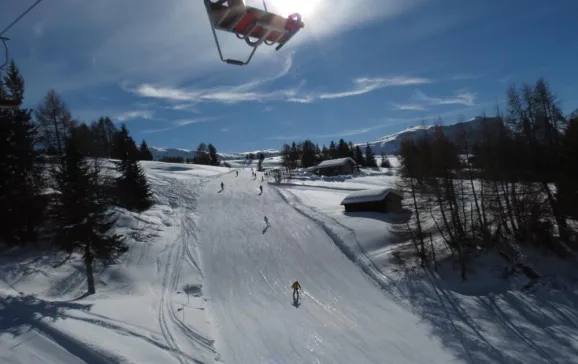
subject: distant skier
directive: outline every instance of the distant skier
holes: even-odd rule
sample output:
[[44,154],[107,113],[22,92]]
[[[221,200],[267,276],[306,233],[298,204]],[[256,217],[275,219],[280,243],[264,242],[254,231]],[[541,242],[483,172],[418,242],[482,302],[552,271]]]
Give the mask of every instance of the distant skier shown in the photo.
[[225,183],[221,182],[221,190],[224,190],[224,184]]
[[293,297],[294,301],[298,301],[299,297],[299,291],[301,288],[301,287],[298,281],[295,281],[291,286],[291,287],[293,290]]
[[264,177],[262,176],[261,182],[264,182]]
[[259,186],[261,194],[263,191],[263,190],[262,186]]
[[238,171],[236,171],[236,177],[238,177]]
[[267,226],[270,226],[270,224],[268,219],[265,215],[264,220]]

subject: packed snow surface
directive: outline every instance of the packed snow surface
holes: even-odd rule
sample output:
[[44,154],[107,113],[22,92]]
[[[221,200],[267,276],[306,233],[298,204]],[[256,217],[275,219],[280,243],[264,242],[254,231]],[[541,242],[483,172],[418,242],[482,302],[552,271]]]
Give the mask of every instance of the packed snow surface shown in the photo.
[[[398,363],[479,363],[550,364],[578,363],[577,299],[572,291],[523,292],[498,278],[501,267],[495,259],[486,260],[469,282],[460,282],[450,264],[442,265],[438,273],[415,271],[401,272],[398,265],[392,263],[393,237],[387,228],[398,223],[390,214],[345,213],[339,202],[351,191],[372,188],[393,188],[395,177],[376,170],[356,177],[321,178],[304,174],[282,184],[261,183],[262,172],[252,178],[249,163],[237,174],[228,168],[154,162],[142,162],[155,193],[156,205],[141,215],[122,210],[117,229],[128,237],[129,251],[117,264],[95,267],[97,294],[87,297],[82,262],[78,256],[63,264],[66,254],[13,250],[0,255],[0,363],[17,364],[223,363],[272,364],[299,363]],[[290,286],[297,279],[303,288],[299,302],[294,303]],[[560,265],[544,260],[543,267],[560,269]]]

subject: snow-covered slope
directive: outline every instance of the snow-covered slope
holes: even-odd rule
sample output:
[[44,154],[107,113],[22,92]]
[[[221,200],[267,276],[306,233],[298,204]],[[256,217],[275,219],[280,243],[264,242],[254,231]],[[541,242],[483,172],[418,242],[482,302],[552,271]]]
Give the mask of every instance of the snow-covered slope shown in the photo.
[[[199,237],[206,291],[210,298],[209,309],[217,329],[215,345],[225,363],[330,363],[334,364],[397,363],[451,363],[454,357],[445,351],[439,340],[427,334],[430,329],[417,317],[397,304],[337,248],[323,228],[288,205],[274,187],[265,187],[263,193],[259,193],[259,183],[250,177],[250,171],[241,171],[238,178],[233,172],[208,184],[197,205],[203,212],[198,221]],[[304,292],[298,308],[292,305],[290,286],[294,280],[299,280]],[[266,215],[272,223],[268,228],[264,221]],[[220,181],[226,186],[220,193]]]
[[[420,270],[397,272],[390,256],[396,245],[388,231],[389,215],[365,213],[344,213],[339,201],[352,189],[392,187],[395,177],[374,175],[343,180],[299,180],[299,185],[261,184],[261,173],[254,179],[248,167],[239,170],[239,176],[228,168],[154,162],[143,162],[155,194],[156,206],[142,214],[122,213],[119,230],[129,236],[130,249],[117,264],[96,267],[97,295],[84,297],[85,279],[80,257],[57,267],[66,254],[14,250],[0,254],[0,363],[16,364],[225,363],[337,363],[375,364],[390,363],[495,363],[506,364],[577,363],[578,343],[577,299],[571,290],[534,293],[515,289],[498,277],[502,268],[494,261],[479,271],[496,278],[453,283],[451,264],[442,265],[439,273]],[[289,285],[298,279],[303,289],[300,301],[294,306]],[[559,269],[559,264],[544,261],[544,265]],[[263,217],[267,216],[272,225],[267,227]],[[576,270],[569,261],[568,271]]]

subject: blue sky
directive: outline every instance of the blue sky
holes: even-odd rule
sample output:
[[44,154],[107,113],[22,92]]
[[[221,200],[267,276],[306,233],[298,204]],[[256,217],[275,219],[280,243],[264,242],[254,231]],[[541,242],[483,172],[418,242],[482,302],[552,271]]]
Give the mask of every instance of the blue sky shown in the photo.
[[[561,100],[566,113],[578,107],[578,83],[577,0],[477,0],[268,0],[269,9],[286,16],[291,12],[302,12],[305,28],[279,52],[265,46],[259,49],[250,65],[243,67],[227,65],[219,60],[202,0],[45,0],[8,32],[11,57],[16,60],[26,80],[27,90],[25,106],[34,108],[51,87],[61,94],[78,120],[88,122],[106,114],[118,122],[125,122],[136,140],[146,139],[150,146],[196,148],[199,142],[212,142],[222,153],[280,147],[283,143],[308,138],[321,144],[341,138],[362,143],[440,117],[447,123],[494,111],[497,103],[503,103],[506,89],[512,83],[533,82],[539,77],[545,77]],[[219,31],[225,57],[244,57],[250,50],[243,42]],[[34,1],[23,0],[1,5],[0,28],[5,26]],[[247,5],[261,6],[261,0],[246,0]]]

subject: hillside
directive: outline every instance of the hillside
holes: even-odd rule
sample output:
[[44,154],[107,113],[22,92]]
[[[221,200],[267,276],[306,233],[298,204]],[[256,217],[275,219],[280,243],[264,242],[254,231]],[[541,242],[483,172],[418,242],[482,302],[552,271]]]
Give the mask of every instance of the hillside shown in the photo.
[[[379,154],[383,153],[388,154],[398,153],[402,140],[415,140],[423,137],[432,130],[433,126],[429,126],[418,126],[406,129],[397,133],[385,136],[369,143],[374,153]],[[450,140],[454,141],[459,137],[461,133],[465,131],[467,138],[470,143],[480,138],[484,126],[484,122],[487,121],[490,128],[494,128],[498,127],[498,119],[494,117],[476,117],[466,121],[442,126],[443,132]],[[363,148],[366,144],[358,144]]]
[[[394,154],[398,152],[401,142],[408,139],[416,139],[424,137],[427,132],[431,130],[434,126],[415,126],[396,133],[381,137],[369,143],[374,153],[379,154],[383,153],[388,154]],[[480,135],[485,119],[489,122],[491,127],[497,123],[498,119],[494,118],[480,117],[476,117],[466,121],[442,126],[444,132],[451,140],[455,140],[463,130],[465,131],[469,142],[476,140]],[[176,148],[169,148],[151,147],[150,149],[153,154],[154,159],[157,160],[165,156],[191,158],[195,157],[195,150]],[[249,152],[225,153],[218,153],[222,160],[243,160],[248,153],[256,154],[262,152],[266,158],[278,157],[280,154],[279,150],[268,149]],[[366,143],[358,143],[362,148],[363,151]]]
[[[163,157],[168,156],[173,157],[194,158],[196,154],[196,150],[177,148],[172,148],[150,147],[154,159],[158,160]],[[245,159],[245,155],[252,153],[256,155],[258,153],[263,153],[267,157],[274,157],[279,155],[279,151],[268,149],[266,150],[260,150],[249,152],[225,153],[217,153],[222,160],[234,160]]]
[[[442,262],[440,273],[402,272],[392,258],[397,244],[388,229],[396,223],[386,215],[366,213],[344,213],[340,202],[351,190],[394,185],[395,176],[361,176],[338,180],[309,179],[280,184],[264,183],[247,166],[236,173],[228,168],[155,162],[141,162],[154,191],[155,206],[140,214],[122,211],[117,230],[128,236],[129,251],[116,263],[96,266],[96,295],[87,296],[81,255],[73,255],[67,264],[61,264],[67,253],[19,249],[3,252],[0,261],[0,363],[22,364],[215,363],[400,363],[497,363],[502,364],[575,363],[578,336],[575,293],[542,289],[531,292],[519,288],[526,282],[499,278],[505,264],[494,258],[467,282],[458,282],[450,261]],[[560,264],[538,257],[544,271],[564,269]],[[302,287],[299,298],[293,298],[289,285],[298,279]]]

